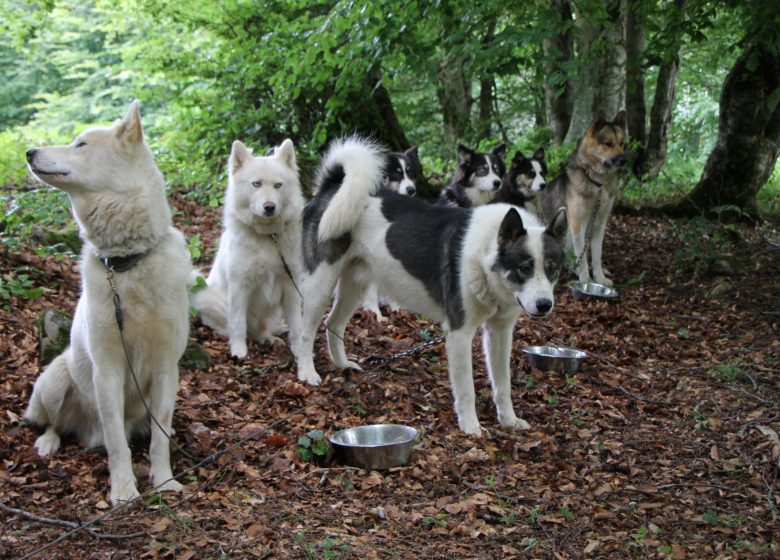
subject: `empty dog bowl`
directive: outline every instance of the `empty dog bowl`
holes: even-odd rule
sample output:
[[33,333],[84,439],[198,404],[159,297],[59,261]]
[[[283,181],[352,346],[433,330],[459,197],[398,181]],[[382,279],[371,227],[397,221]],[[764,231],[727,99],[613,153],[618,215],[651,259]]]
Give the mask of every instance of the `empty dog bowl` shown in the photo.
[[545,371],[550,370],[554,370],[569,374],[574,374],[579,370],[582,362],[587,356],[587,352],[572,348],[556,346],[528,346],[522,350],[527,356],[532,366]]
[[419,433],[417,429],[408,426],[392,424],[373,424],[346,429],[334,433],[330,440],[338,460],[345,464],[366,469],[378,470],[403,465],[408,462],[410,453],[415,444]]
[[617,298],[619,294],[615,289],[593,282],[584,282],[577,281],[569,283],[569,285],[572,296],[576,299],[592,298],[605,299],[612,299]]

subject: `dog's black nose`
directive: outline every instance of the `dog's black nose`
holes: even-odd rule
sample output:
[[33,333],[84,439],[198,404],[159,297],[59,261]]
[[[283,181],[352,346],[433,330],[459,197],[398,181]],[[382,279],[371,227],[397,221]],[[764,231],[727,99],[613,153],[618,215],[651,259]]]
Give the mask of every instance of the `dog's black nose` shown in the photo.
[[626,163],[626,158],[623,154],[612,159],[612,165],[616,167],[623,167]]
[[545,189],[547,185],[546,183],[541,183],[539,187],[540,192],[541,191],[545,190]]
[[413,196],[416,192],[416,191],[415,187],[411,186],[406,188],[408,196]]
[[536,301],[537,311],[541,314],[548,313],[552,309],[553,303],[550,299],[543,298]]
[[266,202],[263,206],[264,211],[267,216],[272,216],[275,212],[276,208],[276,204],[272,202]]
[[32,163],[32,159],[33,159],[37,151],[37,149],[28,149],[26,152],[26,156],[28,163]]
[[499,189],[501,186],[501,180],[494,180],[493,183],[494,189]]

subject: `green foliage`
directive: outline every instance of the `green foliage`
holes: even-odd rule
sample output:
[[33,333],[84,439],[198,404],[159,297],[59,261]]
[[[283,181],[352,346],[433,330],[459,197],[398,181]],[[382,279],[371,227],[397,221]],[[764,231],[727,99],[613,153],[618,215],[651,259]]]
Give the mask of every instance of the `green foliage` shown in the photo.
[[319,430],[311,430],[306,436],[299,438],[296,449],[296,452],[302,461],[324,461],[327,457],[331,449],[328,441],[325,437],[323,431]]
[[739,266],[739,258],[734,255],[735,250],[741,242],[741,238],[737,229],[734,225],[715,222],[699,217],[677,221],[670,235],[679,241],[679,246],[674,255],[676,264],[679,268],[692,268],[695,274],[708,274],[727,273],[734,267]]
[[28,277],[30,276],[24,273],[18,274],[11,272],[0,277],[0,300],[4,309],[8,310],[10,301],[12,297],[16,297],[24,299],[34,299],[43,296],[43,288],[35,286],[34,282]]

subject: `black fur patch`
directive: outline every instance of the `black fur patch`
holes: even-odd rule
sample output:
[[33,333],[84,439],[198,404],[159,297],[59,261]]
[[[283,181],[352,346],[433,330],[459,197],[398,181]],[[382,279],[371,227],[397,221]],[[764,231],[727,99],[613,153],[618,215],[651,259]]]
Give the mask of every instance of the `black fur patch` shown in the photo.
[[433,205],[389,191],[382,191],[379,195],[382,199],[381,211],[391,224],[386,235],[386,244],[391,255],[400,262],[408,273],[422,282],[431,298],[444,310],[451,328],[458,329],[464,324],[465,316],[459,276],[463,241],[471,219],[471,213],[461,208],[449,208]]
[[339,238],[321,243],[318,239],[318,228],[324,212],[343,181],[345,175],[342,166],[338,165],[329,171],[328,175],[322,177],[319,183],[316,196],[304,207],[303,214],[302,250],[304,263],[307,272],[313,272],[322,261],[332,264],[340,259],[347,251],[351,244],[351,234],[347,232]]

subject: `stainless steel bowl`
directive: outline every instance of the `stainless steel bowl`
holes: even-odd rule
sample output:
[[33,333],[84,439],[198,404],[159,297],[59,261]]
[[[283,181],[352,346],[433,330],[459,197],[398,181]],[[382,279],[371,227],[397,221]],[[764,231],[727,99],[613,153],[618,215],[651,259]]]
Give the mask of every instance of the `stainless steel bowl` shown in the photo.
[[417,429],[408,426],[391,424],[373,424],[346,429],[334,433],[330,440],[332,446],[339,461],[348,465],[368,469],[379,470],[402,465],[408,462],[410,453],[416,442],[419,433]]
[[557,346],[529,346],[522,349],[527,356],[532,366],[545,371],[550,370],[558,371],[569,374],[574,374],[579,370],[583,361],[589,355],[584,351],[572,348]]
[[614,289],[604,285],[593,282],[586,282],[574,281],[569,284],[571,294],[576,299],[592,298],[605,299],[613,299],[618,297],[619,293]]

